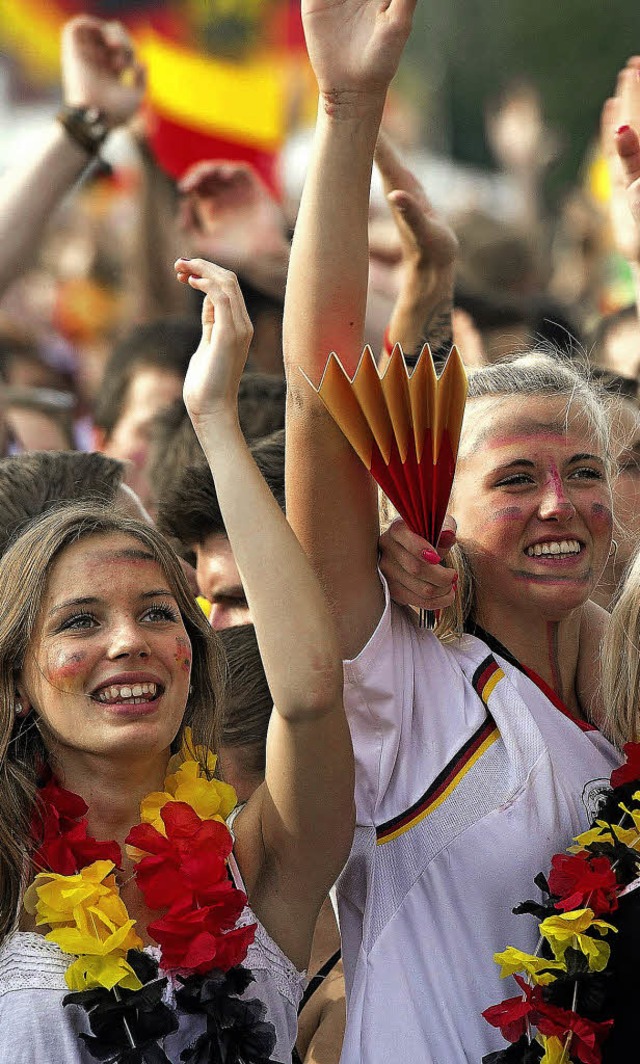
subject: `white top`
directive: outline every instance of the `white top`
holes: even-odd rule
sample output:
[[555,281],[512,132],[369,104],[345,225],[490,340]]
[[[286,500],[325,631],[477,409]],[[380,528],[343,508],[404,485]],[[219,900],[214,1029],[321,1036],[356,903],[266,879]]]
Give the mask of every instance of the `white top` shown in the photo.
[[464,1064],[479,1064],[484,1054],[505,1047],[501,1035],[480,1016],[483,1009],[519,992],[513,979],[501,980],[492,955],[510,944],[533,953],[538,940],[535,917],[512,915],[512,907],[529,898],[541,897],[532,877],[548,870],[552,854],[565,849],[573,836],[588,826],[595,799],[621,757],[596,729],[574,719],[515,663],[472,635],[446,647],[431,632],[415,627],[402,608],[390,605],[387,592],[386,608],[376,631],[357,659],[345,663],[345,696],[356,756],[356,834],[352,854],[337,886],[349,1011],[341,1064]]
[[[84,1047],[77,1033],[89,1031],[85,1010],[75,1006],[62,1007],[62,999],[69,992],[63,976],[72,959],[38,933],[16,931],[8,938],[0,950],[0,1064],[95,1064],[95,1060]],[[268,1006],[265,1020],[274,1025],[278,1040],[271,1060],[289,1064],[297,1032],[297,1010],[306,982],[305,976],[297,970],[256,919],[250,908],[246,907],[237,925],[257,923],[255,939],[249,949],[244,964],[256,978],[241,997],[249,999],[258,998]],[[207,1028],[205,1016],[179,1014],[180,1029],[163,1040],[162,1046],[169,1059],[178,1064],[182,1050]],[[157,958],[159,951],[153,947],[147,947]],[[237,873],[234,862],[232,870],[238,886]],[[167,997],[171,1000],[172,988],[169,984]]]

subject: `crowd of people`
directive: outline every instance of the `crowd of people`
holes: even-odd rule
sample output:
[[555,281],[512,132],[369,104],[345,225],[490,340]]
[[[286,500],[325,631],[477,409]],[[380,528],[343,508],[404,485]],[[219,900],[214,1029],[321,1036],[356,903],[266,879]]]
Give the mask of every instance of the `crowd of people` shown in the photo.
[[[38,154],[0,179],[0,815],[0,1060],[14,1064],[212,1062],[216,1064],[482,1064],[620,1064],[634,1030],[633,963],[639,927],[634,888],[640,884],[640,410],[640,58],[630,58],[603,107],[599,146],[611,179],[606,207],[574,189],[555,218],[540,195],[551,144],[532,85],[516,85],[487,106],[487,134],[520,205],[518,218],[438,210],[385,128],[387,96],[411,30],[416,0],[302,0],[305,38],[318,89],[317,120],[299,203],[278,202],[248,165],[203,159],[175,185],[157,168],[137,122],[147,75],[123,26],[80,15],[64,26],[62,105]],[[382,375],[398,343],[410,373],[421,356],[442,369],[455,342],[467,369],[469,386],[448,518],[431,544],[396,515],[309,383],[318,386],[331,351],[352,376],[368,343]],[[104,172],[101,147],[118,127],[128,128],[139,159],[135,179]],[[611,977],[600,995],[586,990],[588,975],[608,968]],[[623,299],[609,282],[614,260],[626,281]],[[597,818],[621,798],[617,828]],[[433,611],[434,628],[418,623],[423,610]],[[565,917],[554,939],[545,921]],[[372,198],[374,172],[384,193]]]

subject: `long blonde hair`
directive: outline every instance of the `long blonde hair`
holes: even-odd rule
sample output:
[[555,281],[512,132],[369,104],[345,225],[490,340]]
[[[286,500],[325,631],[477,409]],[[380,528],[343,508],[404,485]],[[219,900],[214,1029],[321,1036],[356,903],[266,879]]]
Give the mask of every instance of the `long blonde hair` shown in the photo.
[[[547,351],[533,351],[482,368],[470,373],[467,405],[461,440],[462,452],[466,433],[475,413],[474,400],[492,398],[498,401],[510,397],[534,397],[567,398],[567,422],[570,410],[574,405],[587,417],[591,429],[601,445],[608,479],[612,476],[613,463],[610,451],[609,422],[605,392],[591,382],[584,372],[558,355],[554,357]],[[472,567],[461,546],[457,544],[449,555],[448,564],[457,571],[459,579],[455,605],[443,610],[436,631],[441,641],[449,641],[460,636],[468,622],[473,619],[475,608],[475,593]]]
[[224,676],[224,657],[221,646],[190,591],[178,557],[158,531],[146,524],[109,513],[104,508],[72,504],[53,511],[30,525],[0,561],[0,944],[11,929],[19,909],[25,872],[28,867],[30,826],[37,790],[37,776],[48,758],[33,709],[25,719],[15,716],[16,680],[22,668],[39,614],[50,570],[66,548],[85,538],[108,535],[126,535],[138,540],[162,567],[176,600],[192,646],[191,689],[177,743],[185,726],[192,727],[194,744],[215,748],[221,711]]
[[640,742],[640,551],[630,565],[619,596],[613,608],[602,646],[602,692],[605,709],[602,730],[615,745],[622,747],[626,742]]

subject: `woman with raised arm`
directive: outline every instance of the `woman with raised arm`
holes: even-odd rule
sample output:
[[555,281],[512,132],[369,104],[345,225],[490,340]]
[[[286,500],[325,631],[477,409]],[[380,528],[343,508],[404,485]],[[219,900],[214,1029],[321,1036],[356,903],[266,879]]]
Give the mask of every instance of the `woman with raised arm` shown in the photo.
[[[591,722],[598,642],[605,616],[587,601],[610,551],[612,519],[606,413],[587,382],[549,357],[532,355],[473,375],[451,507],[464,560],[457,593],[455,571],[437,564],[456,536],[449,525],[436,546],[415,537],[404,546],[405,592],[414,605],[444,610],[457,598],[465,607],[468,634],[451,632],[447,641],[414,625],[405,610],[392,605],[377,571],[378,519],[375,485],[299,371],[300,366],[317,386],[331,350],[353,373],[361,350],[367,279],[367,214],[372,161],[385,95],[409,32],[412,0],[308,0],[303,6],[305,33],[320,92],[316,135],[293,242],[285,311],[285,350],[289,387],[287,431],[287,514],[329,593],[345,656],[345,700],[356,757],[356,839],[338,886],[349,1011],[342,1064],[402,1060],[433,1064],[475,1062],[502,1042],[480,1016],[502,990],[492,956],[507,941],[534,953],[536,929],[511,915],[509,899],[530,896],[531,881],[552,851],[587,824],[591,784],[608,777],[619,756]],[[446,306],[452,281],[449,270],[431,284],[434,305]]]
[[342,702],[342,673],[335,635],[321,590],[277,503],[256,469],[237,422],[237,391],[252,332],[235,277],[205,262],[179,264],[178,276],[205,294],[202,342],[192,359],[185,383],[185,401],[211,467],[224,520],[249,600],[265,671],[275,704],[269,728],[264,781],[226,826],[236,799],[231,787],[213,778],[223,659],[217,637],[190,595],[178,558],[153,527],[97,509],[63,508],[29,527],[0,561],[0,939],[0,1059],[21,1064],[84,1064],[92,1059],[160,1064],[180,1061],[255,1064],[290,1061],[308,957],[318,913],[348,854],[353,832],[353,758]]

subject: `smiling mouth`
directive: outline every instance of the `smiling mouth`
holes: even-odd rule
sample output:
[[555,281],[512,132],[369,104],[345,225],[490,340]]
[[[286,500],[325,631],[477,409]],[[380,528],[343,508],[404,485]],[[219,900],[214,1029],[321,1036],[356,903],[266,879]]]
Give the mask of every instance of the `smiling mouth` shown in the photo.
[[161,685],[151,682],[132,684],[110,685],[99,690],[91,696],[95,701],[105,705],[136,705],[147,704],[158,700],[163,691]]
[[583,549],[583,545],[578,540],[572,539],[567,540],[551,541],[532,545],[526,548],[524,552],[526,556],[530,557],[559,558],[565,558],[579,555]]

